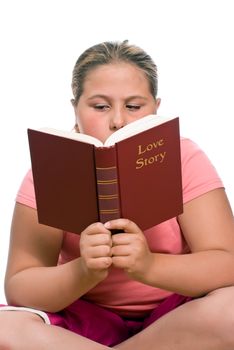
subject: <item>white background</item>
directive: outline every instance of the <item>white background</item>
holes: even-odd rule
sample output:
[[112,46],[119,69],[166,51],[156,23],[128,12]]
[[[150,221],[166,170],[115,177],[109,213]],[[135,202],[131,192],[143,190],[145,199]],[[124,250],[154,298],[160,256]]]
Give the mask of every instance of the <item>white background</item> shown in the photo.
[[158,0],[153,1],[121,0],[117,1],[105,0],[92,1],[58,0],[0,0],[0,164],[1,168],[0,189],[0,303],[4,301],[3,282],[8,246],[10,225],[15,195],[23,176],[30,165],[26,131],[27,127],[49,126],[59,128],[70,129],[73,125],[73,112],[69,101],[72,96],[70,91],[71,73],[78,55],[91,45],[107,40],[122,40],[127,39],[148,51],[156,62],[159,70],[159,96],[163,99],[159,114],[180,115],[182,134],[193,139],[204,149],[215,165],[223,180],[232,206],[234,206],[234,176],[233,155],[234,149],[232,120],[234,115],[234,67],[233,35],[234,28],[232,0],[183,0]]

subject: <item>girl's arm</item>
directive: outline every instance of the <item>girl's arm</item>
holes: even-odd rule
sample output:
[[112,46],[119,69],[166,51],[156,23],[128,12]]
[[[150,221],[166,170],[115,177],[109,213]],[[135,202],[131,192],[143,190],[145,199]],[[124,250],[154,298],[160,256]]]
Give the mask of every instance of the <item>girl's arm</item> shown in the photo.
[[153,286],[182,294],[196,297],[218,288],[227,286],[234,285],[234,218],[227,198],[223,189],[216,189],[205,194],[195,199],[184,205],[184,212],[179,218],[179,222],[184,236],[191,250],[191,254],[177,255],[154,253],[150,252],[143,234],[135,224],[127,220],[111,222],[106,225],[107,228],[122,228],[129,233],[121,237],[121,234],[114,236],[113,248],[113,261],[115,266],[123,268],[127,271],[132,278]]
[[[63,237],[63,231],[43,225],[38,224],[37,211],[24,205],[16,203],[12,223],[11,235],[7,269],[5,279],[5,291],[7,300],[9,304],[36,308],[54,312],[62,309],[84,294],[102,280],[106,275],[109,264],[104,260],[105,269],[102,262],[89,268],[86,263],[92,254],[92,249],[88,249],[95,235],[92,233],[103,233],[107,236],[106,243],[110,236],[109,231],[104,228],[103,225],[96,224],[82,232],[83,250],[89,251],[89,257],[83,258],[79,257],[63,265],[57,266],[58,259],[62,245]],[[86,243],[89,236],[91,236],[91,242]]]

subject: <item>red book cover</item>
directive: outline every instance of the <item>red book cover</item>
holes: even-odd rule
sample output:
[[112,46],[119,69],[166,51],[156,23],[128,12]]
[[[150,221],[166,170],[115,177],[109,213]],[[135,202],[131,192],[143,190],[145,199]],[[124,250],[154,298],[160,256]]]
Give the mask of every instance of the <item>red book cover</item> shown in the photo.
[[98,221],[105,222],[112,219],[123,217],[132,220],[143,230],[152,227],[183,212],[180,148],[179,118],[173,118],[134,135],[118,141],[114,145],[106,147],[99,146],[38,130],[28,129],[29,142],[33,175],[39,222],[44,224],[62,229],[70,232],[79,233],[90,224]]

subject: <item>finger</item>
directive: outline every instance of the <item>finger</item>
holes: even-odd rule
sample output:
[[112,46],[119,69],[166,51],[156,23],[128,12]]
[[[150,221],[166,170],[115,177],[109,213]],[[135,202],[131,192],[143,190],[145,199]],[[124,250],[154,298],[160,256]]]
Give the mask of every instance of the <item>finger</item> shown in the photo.
[[88,226],[83,232],[89,235],[93,235],[96,234],[105,233],[110,235],[111,234],[109,230],[100,222],[95,222],[97,223],[94,223]]
[[112,220],[105,223],[104,226],[106,229],[111,230],[122,230],[125,232],[131,233],[135,233],[141,231],[139,227],[132,221],[128,219],[121,218],[121,219]]
[[100,258],[95,258],[89,259],[86,263],[87,267],[91,270],[99,270],[106,269],[112,265],[112,258],[110,257],[98,257]]
[[95,235],[88,236],[87,240],[88,238],[89,245],[94,246],[98,246],[103,245],[112,246],[112,240],[110,232],[106,233],[99,233]]
[[102,257],[108,257],[112,255],[111,247],[106,245],[100,245],[102,246],[91,247],[87,248],[84,254],[84,256],[87,258],[85,259],[90,259]]
[[112,263],[114,267],[126,270],[128,270],[129,262],[129,257],[127,256],[117,256],[115,257],[116,256],[112,257]]
[[111,248],[111,255],[112,257],[119,256],[127,256],[131,255],[132,251],[132,249],[130,245],[117,245],[119,246],[115,246]]
[[119,245],[127,245],[134,241],[136,237],[135,238],[135,234],[131,233],[120,233],[122,234],[117,234],[112,236],[112,246]]

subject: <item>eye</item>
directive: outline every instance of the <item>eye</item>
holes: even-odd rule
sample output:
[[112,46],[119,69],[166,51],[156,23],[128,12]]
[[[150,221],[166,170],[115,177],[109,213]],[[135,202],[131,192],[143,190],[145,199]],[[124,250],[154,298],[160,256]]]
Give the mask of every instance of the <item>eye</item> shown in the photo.
[[103,104],[97,104],[92,107],[95,109],[101,111],[105,111],[109,109],[110,108],[109,105]]
[[127,104],[129,105],[126,105],[126,108],[132,111],[137,110],[138,110],[142,107],[139,105],[131,104]]

